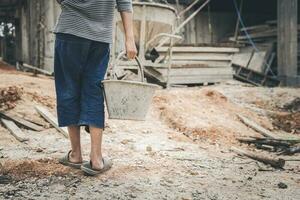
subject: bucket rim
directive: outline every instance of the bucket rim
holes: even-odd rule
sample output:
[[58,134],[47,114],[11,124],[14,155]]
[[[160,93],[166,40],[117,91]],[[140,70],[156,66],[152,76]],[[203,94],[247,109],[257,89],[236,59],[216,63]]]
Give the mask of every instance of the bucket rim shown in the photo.
[[103,80],[102,82],[103,84],[111,82],[122,83],[128,83],[137,85],[148,86],[159,89],[163,88],[162,87],[158,85],[149,83],[136,81],[124,80]]

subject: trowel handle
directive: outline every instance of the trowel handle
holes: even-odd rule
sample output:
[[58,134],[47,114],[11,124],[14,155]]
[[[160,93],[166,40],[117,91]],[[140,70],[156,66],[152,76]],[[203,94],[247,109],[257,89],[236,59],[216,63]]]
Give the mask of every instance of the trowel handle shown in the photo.
[[[126,55],[126,52],[124,51],[122,51],[117,57],[115,61],[115,64],[113,65],[112,72],[112,77],[114,78],[115,78],[114,75],[115,77],[115,73],[114,72],[119,63],[120,59],[125,55]],[[136,55],[135,60],[137,62],[138,66],[139,73],[141,82],[144,82],[144,70],[142,65],[138,57]]]

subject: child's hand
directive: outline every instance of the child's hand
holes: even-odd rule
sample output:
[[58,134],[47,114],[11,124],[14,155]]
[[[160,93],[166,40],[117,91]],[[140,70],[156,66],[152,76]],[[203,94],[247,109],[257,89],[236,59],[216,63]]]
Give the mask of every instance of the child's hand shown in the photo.
[[126,41],[126,45],[125,43],[126,49],[126,54],[128,58],[129,59],[133,59],[135,58],[137,54],[137,50],[134,39],[129,39],[127,40]]

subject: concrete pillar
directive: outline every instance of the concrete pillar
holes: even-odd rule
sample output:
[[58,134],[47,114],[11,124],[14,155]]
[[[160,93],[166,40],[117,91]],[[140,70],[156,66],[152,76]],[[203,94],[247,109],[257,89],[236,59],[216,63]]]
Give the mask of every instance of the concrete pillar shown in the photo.
[[297,35],[298,31],[297,28],[298,24],[297,19],[297,12],[298,8],[297,1],[299,0],[277,0],[278,10],[277,14],[278,28],[278,76],[284,86],[293,86],[300,85],[300,78],[297,73],[297,56],[298,46]]

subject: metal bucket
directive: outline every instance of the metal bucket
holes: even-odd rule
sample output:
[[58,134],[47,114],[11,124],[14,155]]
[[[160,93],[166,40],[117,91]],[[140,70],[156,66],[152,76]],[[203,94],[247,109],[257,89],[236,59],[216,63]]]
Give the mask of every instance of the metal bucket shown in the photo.
[[141,77],[141,82],[136,81],[114,80],[106,80],[102,81],[104,88],[104,92],[108,114],[110,119],[136,120],[145,120],[146,115],[151,103],[155,90],[159,88],[159,86],[153,84],[145,83],[144,80],[144,74],[143,67],[136,56],[136,60],[138,64],[139,73]]

